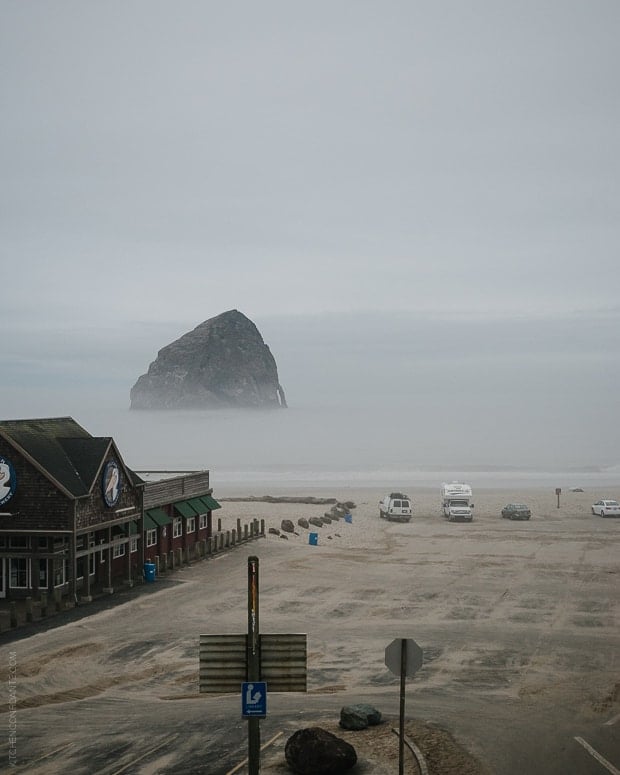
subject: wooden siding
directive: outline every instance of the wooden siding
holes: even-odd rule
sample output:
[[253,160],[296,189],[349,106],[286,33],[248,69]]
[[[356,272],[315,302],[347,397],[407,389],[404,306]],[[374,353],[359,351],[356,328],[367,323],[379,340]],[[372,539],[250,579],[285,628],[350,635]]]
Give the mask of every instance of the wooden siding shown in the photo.
[[17,532],[21,530],[71,530],[73,526],[73,501],[58,490],[54,484],[4,440],[0,437],[0,456],[10,460],[15,470],[17,481],[17,488],[13,497],[0,508],[0,512],[9,512],[17,515],[10,517],[0,517],[0,530],[5,531],[9,530]]
[[196,497],[210,493],[209,482],[209,470],[196,473],[184,475],[154,482],[147,482],[144,489],[144,509],[170,504],[176,501],[185,500],[192,497]]

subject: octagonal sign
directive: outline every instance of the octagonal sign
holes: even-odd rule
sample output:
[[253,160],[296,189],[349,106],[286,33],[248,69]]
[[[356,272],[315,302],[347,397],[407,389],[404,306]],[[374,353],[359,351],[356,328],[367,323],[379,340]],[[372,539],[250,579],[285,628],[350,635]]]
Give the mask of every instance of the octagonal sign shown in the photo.
[[401,676],[402,656],[402,649],[406,648],[406,664],[405,675],[410,678],[419,670],[423,663],[423,651],[413,639],[403,639],[399,638],[392,641],[385,649],[385,663],[389,670],[396,675]]

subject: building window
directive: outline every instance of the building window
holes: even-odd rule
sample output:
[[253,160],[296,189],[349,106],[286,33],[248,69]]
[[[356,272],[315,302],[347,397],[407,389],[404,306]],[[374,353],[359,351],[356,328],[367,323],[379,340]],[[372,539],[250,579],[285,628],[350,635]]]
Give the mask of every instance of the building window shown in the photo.
[[39,559],[38,584],[39,589],[46,589],[48,585],[48,563],[47,559]]
[[137,537],[131,537],[130,540],[130,553],[134,553],[137,552],[138,546],[138,541]]
[[66,561],[64,558],[54,558],[53,563],[53,579],[54,587],[58,587],[64,585],[65,581]]
[[206,514],[202,514],[200,515],[199,516],[199,529],[203,529],[207,527],[207,516]]
[[182,536],[182,520],[179,516],[178,518],[174,518],[173,523],[173,538],[176,538]]
[[121,557],[125,555],[125,544],[123,543],[118,543],[113,546],[113,558],[117,558]]
[[29,585],[29,561],[25,558],[14,558],[10,558],[10,588],[27,588]]
[[11,537],[9,540],[9,547],[12,549],[24,549],[29,548],[30,543],[28,537]]
[[39,549],[47,550],[48,548],[48,541],[47,537],[43,537],[39,536],[37,540],[37,545]]
[[84,575],[84,568],[85,558],[81,557],[76,560],[76,579],[83,579]]
[[196,528],[195,525],[195,517],[188,517],[186,521],[186,532],[187,534],[194,533]]
[[148,547],[153,546],[157,544],[157,529],[150,529],[146,531],[146,546]]

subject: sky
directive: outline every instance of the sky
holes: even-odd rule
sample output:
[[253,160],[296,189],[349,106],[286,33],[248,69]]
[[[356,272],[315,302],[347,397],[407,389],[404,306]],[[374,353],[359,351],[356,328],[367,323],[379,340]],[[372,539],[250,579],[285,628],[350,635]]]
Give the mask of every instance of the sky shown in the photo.
[[1,312],[0,395],[5,417],[22,417],[128,406],[129,389],[162,347],[212,316],[237,308],[255,322],[274,353],[291,409],[371,412],[389,406],[395,417],[379,414],[373,434],[408,412],[407,438],[421,438],[437,459],[448,454],[434,437],[449,438],[460,428],[470,443],[460,454],[486,461],[616,465],[620,339],[620,93],[620,7],[615,0],[420,2],[382,1],[251,2],[4,0],[0,5],[0,250],[5,282]]

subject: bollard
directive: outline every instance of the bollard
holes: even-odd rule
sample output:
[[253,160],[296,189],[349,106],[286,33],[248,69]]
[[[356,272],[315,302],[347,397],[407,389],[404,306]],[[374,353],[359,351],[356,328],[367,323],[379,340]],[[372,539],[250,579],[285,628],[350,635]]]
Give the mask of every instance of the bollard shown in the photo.
[[13,628],[17,627],[17,620],[16,605],[15,601],[11,601],[9,606],[10,612],[10,626]]
[[232,529],[231,534],[231,546],[233,546],[233,548],[236,544],[236,530],[234,529]]
[[261,519],[260,526],[260,532],[262,536],[265,536],[265,520],[263,519]]
[[48,610],[48,597],[46,591],[40,591],[40,605],[41,617],[47,616]]
[[218,518],[218,532],[221,532],[222,528],[222,522],[221,518]]
[[230,531],[226,531],[225,538],[225,545],[227,548],[230,547],[231,541]]
[[241,521],[239,517],[237,520],[237,534],[239,538],[240,540],[241,538],[242,532]]
[[244,526],[244,540],[247,541],[248,539],[248,527],[247,522]]

